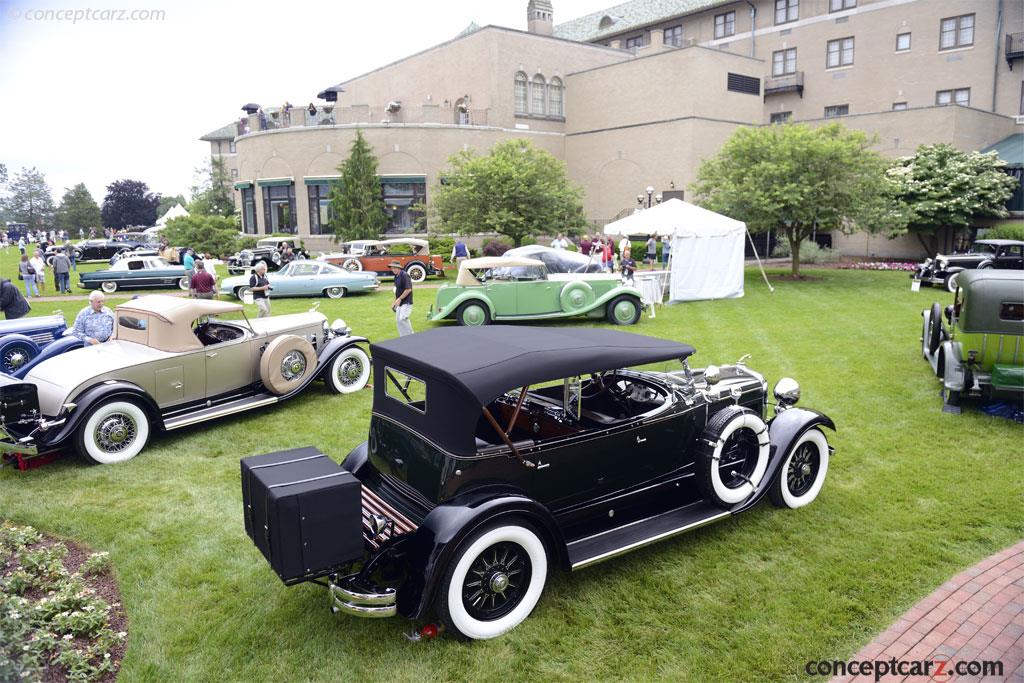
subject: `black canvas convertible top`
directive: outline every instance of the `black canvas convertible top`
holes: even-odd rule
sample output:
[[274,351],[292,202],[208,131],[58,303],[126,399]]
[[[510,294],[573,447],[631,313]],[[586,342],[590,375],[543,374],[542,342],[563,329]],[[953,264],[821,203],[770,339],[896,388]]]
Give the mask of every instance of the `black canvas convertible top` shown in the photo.
[[[406,424],[455,454],[475,453],[474,430],[481,408],[511,389],[566,377],[688,357],[696,351],[691,345],[615,330],[588,328],[545,328],[495,325],[477,328],[443,327],[370,345],[374,368],[374,410]],[[425,381],[427,396],[425,413],[420,413],[386,395],[386,366]]]

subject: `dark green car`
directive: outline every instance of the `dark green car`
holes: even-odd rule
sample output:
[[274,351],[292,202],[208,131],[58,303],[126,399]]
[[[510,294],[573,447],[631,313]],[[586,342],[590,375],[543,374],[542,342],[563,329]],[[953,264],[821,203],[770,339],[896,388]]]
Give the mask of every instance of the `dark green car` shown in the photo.
[[438,291],[436,302],[428,312],[428,319],[434,321],[454,319],[461,325],[472,326],[486,325],[494,321],[531,320],[576,317],[605,318],[613,324],[628,325],[637,323],[644,308],[639,289],[622,282],[618,276],[610,274],[550,274],[542,261],[525,258],[486,257],[462,261],[456,283],[443,285]]

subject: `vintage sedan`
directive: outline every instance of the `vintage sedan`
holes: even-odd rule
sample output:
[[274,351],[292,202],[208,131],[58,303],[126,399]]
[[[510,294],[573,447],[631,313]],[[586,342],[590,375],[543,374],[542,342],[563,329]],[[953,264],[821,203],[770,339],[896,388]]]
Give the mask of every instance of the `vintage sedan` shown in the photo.
[[114,333],[110,341],[67,352],[36,365],[21,381],[0,376],[0,452],[22,458],[72,448],[93,464],[125,462],[139,454],[155,431],[168,431],[245,411],[264,408],[297,395],[315,379],[323,378],[330,391],[347,394],[363,388],[369,376],[369,358],[359,344],[367,340],[352,335],[340,319],[330,326],[322,313],[310,312],[248,320],[240,303],[152,295],[135,299],[116,307]]
[[35,317],[26,317],[13,320],[0,321],[0,373],[18,377],[22,376],[36,358],[45,358],[81,345],[81,341],[63,336],[67,330],[66,322],[62,313],[58,312],[51,315]]
[[110,260],[114,255],[129,253],[136,250],[152,248],[154,244],[153,237],[142,233],[124,233],[115,236],[111,239],[90,239],[81,241],[73,245],[76,262],[100,260]]
[[462,261],[456,283],[442,285],[438,291],[435,303],[428,312],[428,319],[435,321],[454,319],[461,325],[470,326],[488,325],[493,321],[529,320],[586,316],[592,318],[605,318],[614,324],[631,325],[638,321],[644,308],[640,291],[631,285],[624,284],[619,276],[612,274],[585,273],[573,274],[550,273],[542,261],[519,257],[484,257]]
[[[309,260],[292,261],[279,271],[274,273],[268,273],[267,278],[272,288],[268,294],[270,298],[286,298],[290,297],[325,296],[329,298],[342,298],[348,294],[374,292],[379,286],[379,282],[373,273],[351,272],[332,264]],[[251,291],[249,287],[250,275],[244,275],[226,278],[220,283],[219,294],[233,296],[242,299]]]
[[276,271],[287,263],[283,250],[289,246],[293,252],[293,259],[309,259],[309,253],[303,248],[301,238],[292,236],[275,236],[259,239],[255,247],[242,250],[227,259],[227,267],[229,274],[236,275],[245,273],[261,261],[267,264],[268,271]]
[[[241,468],[246,529],[286,584],[326,579],[334,611],[365,617],[401,616],[422,621],[435,614],[450,633],[469,639],[494,638],[521,623],[535,607],[554,569],[579,570],[647,545],[746,512],[766,498],[780,508],[800,508],[814,501],[823,488],[832,452],[823,430],[835,428],[828,416],[795,406],[801,388],[786,377],[775,386],[775,416],[767,416],[768,390],[764,377],[742,363],[692,370],[686,361],[696,350],[686,344],[606,329],[556,329],[497,326],[469,330],[442,328],[373,344],[374,394],[368,440],[349,453],[340,467],[311,447],[243,459]],[[660,370],[628,370],[655,363]]]
[[978,397],[985,401],[1004,396],[1018,403],[1024,400],[1024,273],[1011,271],[980,270],[963,272],[959,277],[954,303],[944,308],[937,302],[922,312],[923,323],[921,341],[922,354],[942,382],[945,412],[960,413],[962,398]]
[[929,258],[917,267],[911,278],[923,284],[942,285],[950,292],[956,292],[960,273],[975,269],[993,269],[1024,270],[1024,241],[999,239],[983,239],[975,241],[967,253],[945,255],[939,253],[934,260]]
[[376,273],[379,277],[393,277],[388,264],[397,260],[415,283],[423,282],[429,275],[445,276],[442,256],[431,254],[429,241],[415,238],[396,238],[382,241],[362,241],[360,245],[362,250],[362,254],[348,253],[322,255],[322,260],[339,265],[353,272],[363,271]]
[[108,269],[90,272],[79,272],[80,286],[86,289],[100,289],[108,295],[120,290],[127,290],[153,288],[179,288],[187,291],[189,287],[186,269],[180,265],[172,265],[159,256],[129,256],[119,260]]

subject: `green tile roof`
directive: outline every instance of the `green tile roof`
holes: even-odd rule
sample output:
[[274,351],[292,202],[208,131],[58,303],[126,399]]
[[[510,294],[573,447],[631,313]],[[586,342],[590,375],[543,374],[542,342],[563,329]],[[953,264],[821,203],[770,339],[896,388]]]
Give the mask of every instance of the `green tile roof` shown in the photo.
[[997,152],[999,157],[1011,166],[1024,166],[1024,133],[1016,133],[982,150],[985,153],[993,151]]
[[[726,4],[734,0],[633,0],[554,26],[554,33],[556,37],[585,42],[593,41],[676,16],[703,10],[717,5]],[[602,19],[607,16],[613,21],[610,25],[602,29],[600,25]]]
[[205,141],[234,140],[237,134],[237,122],[232,122],[216,130],[206,134],[199,139]]

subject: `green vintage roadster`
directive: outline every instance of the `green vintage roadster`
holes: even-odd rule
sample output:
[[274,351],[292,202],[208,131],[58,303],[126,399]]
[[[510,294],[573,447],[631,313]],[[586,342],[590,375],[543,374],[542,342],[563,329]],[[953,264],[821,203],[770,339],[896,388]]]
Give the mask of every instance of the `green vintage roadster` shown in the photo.
[[617,275],[598,273],[551,274],[541,260],[517,257],[486,257],[465,260],[461,264],[455,284],[443,284],[438,291],[436,302],[428,312],[428,320],[455,319],[460,325],[473,326],[487,325],[493,321],[530,320],[582,316],[602,318],[619,325],[632,325],[639,320],[644,307],[639,289],[625,285]]

